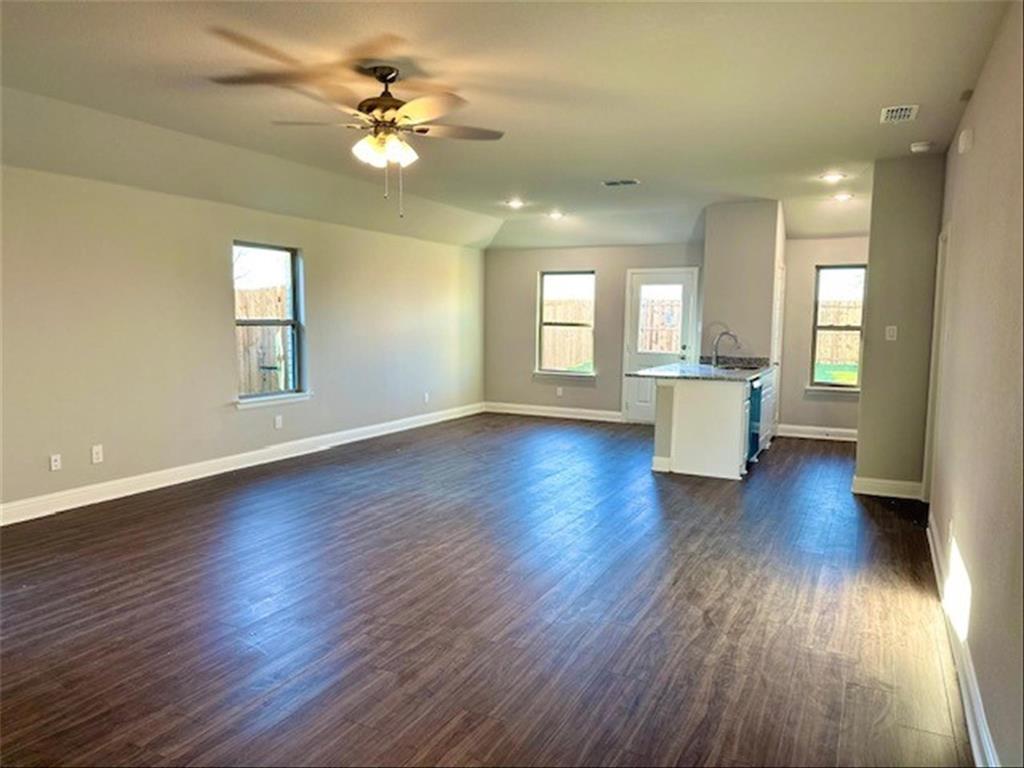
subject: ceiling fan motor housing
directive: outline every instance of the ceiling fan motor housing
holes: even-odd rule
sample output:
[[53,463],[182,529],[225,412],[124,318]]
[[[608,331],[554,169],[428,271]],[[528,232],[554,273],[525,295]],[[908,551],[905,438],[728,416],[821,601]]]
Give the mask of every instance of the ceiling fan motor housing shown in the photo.
[[384,86],[383,92],[378,96],[365,99],[359,103],[358,110],[366,114],[378,116],[392,110],[397,110],[404,105],[405,101],[393,97],[390,91],[390,85],[396,82],[399,76],[399,70],[395,67],[387,65],[377,65],[364,68],[365,72],[373,77]]
[[359,69],[363,72],[373,77],[379,82],[386,86],[397,81],[399,76],[399,69],[393,66],[380,64],[378,65],[361,66]]
[[378,96],[365,99],[358,104],[358,110],[364,114],[377,116],[385,113],[391,110],[397,110],[407,102],[393,97],[388,91]]

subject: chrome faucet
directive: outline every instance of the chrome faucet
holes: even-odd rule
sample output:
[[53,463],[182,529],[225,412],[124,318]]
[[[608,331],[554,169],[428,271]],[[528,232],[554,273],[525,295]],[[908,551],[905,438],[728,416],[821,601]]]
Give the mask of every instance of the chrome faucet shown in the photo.
[[712,367],[718,367],[719,349],[719,344],[723,337],[728,337],[733,340],[737,349],[741,347],[740,341],[734,333],[727,329],[720,332],[716,337],[713,344]]

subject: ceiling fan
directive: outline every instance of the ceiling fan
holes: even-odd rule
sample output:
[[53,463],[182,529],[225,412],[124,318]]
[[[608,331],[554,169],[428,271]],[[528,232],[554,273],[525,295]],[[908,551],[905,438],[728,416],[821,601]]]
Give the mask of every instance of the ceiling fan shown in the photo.
[[[386,36],[356,49],[354,56],[326,64],[306,65],[287,54],[246,36],[225,29],[213,29],[214,33],[238,45],[284,65],[282,69],[214,78],[215,82],[230,85],[271,85],[292,89],[323,102],[348,116],[352,121],[330,122],[306,121],[275,121],[274,125],[337,127],[369,132],[353,145],[352,152],[360,161],[385,170],[385,197],[388,197],[388,168],[396,164],[399,172],[399,214],[404,215],[402,207],[402,169],[418,160],[418,153],[406,140],[407,136],[480,140],[498,140],[504,135],[501,131],[465,126],[439,124],[431,122],[465,105],[466,100],[451,92],[432,93],[405,101],[394,96],[389,89],[399,81],[400,71],[396,66],[374,63],[367,54],[389,51],[400,39],[394,36]],[[379,96],[362,99],[355,107],[353,93],[340,82],[352,74],[375,78],[384,88]],[[412,79],[401,82],[417,90],[433,90],[428,82]]]
[[355,108],[327,97],[329,104],[358,122],[275,121],[275,125],[343,127],[371,132],[353,146],[353,152],[359,160],[383,169],[390,163],[405,167],[415,162],[418,156],[402,137],[406,134],[428,137],[482,140],[498,140],[504,135],[501,131],[465,126],[435,124],[431,122],[465,105],[466,101],[454,93],[445,92],[417,97],[407,102],[395,97],[389,87],[399,79],[399,69],[388,65],[375,65],[366,69],[384,86],[380,96],[363,99]]

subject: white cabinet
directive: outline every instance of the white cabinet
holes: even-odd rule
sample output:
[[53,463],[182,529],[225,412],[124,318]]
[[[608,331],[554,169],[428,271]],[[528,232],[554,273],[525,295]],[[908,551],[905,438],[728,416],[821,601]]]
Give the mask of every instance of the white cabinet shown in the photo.
[[672,397],[671,407],[658,407],[658,418],[665,418],[668,423],[656,425],[656,429],[668,436],[669,456],[657,458],[653,465],[654,470],[720,478],[741,479],[746,472],[750,414],[749,383],[741,380],[722,381],[718,380],[682,379],[671,382],[659,381],[657,397]]
[[[726,372],[704,365],[680,364],[657,367],[641,374],[657,379],[657,406],[656,410],[654,471],[733,479],[742,479],[747,473],[753,426],[759,429],[759,448],[765,448],[775,431],[776,369],[754,374],[747,372]],[[761,398],[761,420],[758,426],[751,424],[752,413],[756,413],[757,396]],[[752,374],[753,382],[745,379]]]

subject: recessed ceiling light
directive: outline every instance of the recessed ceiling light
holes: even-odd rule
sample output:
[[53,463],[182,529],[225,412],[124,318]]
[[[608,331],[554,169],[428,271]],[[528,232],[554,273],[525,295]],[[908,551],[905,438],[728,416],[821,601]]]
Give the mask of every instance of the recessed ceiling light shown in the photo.
[[514,197],[506,201],[506,205],[511,208],[517,210],[522,208],[525,204],[523,200],[517,197]]
[[841,192],[832,196],[832,199],[838,202],[846,202],[852,199],[854,196],[853,194],[846,192]]
[[838,183],[846,178],[846,174],[838,171],[830,171],[823,174],[819,177],[821,180],[831,184]]
[[557,210],[553,210],[548,213],[548,217],[554,220],[558,220],[563,219],[564,215],[561,211]]

